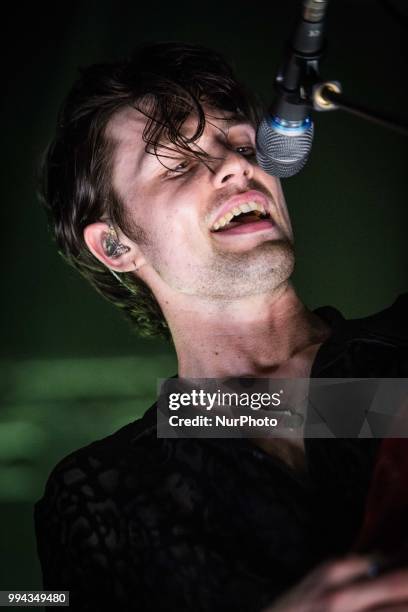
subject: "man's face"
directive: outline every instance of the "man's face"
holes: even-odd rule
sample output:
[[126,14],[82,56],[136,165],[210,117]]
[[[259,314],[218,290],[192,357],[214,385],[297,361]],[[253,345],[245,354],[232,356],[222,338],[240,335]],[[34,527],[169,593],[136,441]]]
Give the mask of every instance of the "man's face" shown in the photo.
[[[180,151],[158,148],[158,156],[146,152],[142,135],[146,122],[144,115],[129,107],[113,117],[108,127],[108,135],[116,142],[113,163],[113,186],[123,202],[131,230],[128,234],[138,245],[148,263],[164,283],[173,291],[214,299],[229,299],[271,291],[290,276],[294,263],[292,230],[285,202],[278,179],[267,174],[255,163],[255,129],[244,120],[234,122],[231,113],[207,108],[207,120],[204,132],[192,148],[205,151],[211,158],[204,163]],[[183,132],[187,137],[195,132],[196,120],[192,117],[184,123]]]

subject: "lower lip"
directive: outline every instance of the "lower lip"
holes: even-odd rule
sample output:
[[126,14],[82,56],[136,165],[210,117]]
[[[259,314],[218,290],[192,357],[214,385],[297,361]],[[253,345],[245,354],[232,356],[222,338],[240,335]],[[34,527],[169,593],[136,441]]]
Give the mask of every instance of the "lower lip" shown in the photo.
[[218,236],[225,235],[223,236],[229,235],[242,234],[258,232],[258,231],[271,229],[275,227],[275,225],[272,221],[268,220],[263,220],[259,221],[255,221],[251,223],[245,223],[235,227],[225,230],[218,232],[213,232]]

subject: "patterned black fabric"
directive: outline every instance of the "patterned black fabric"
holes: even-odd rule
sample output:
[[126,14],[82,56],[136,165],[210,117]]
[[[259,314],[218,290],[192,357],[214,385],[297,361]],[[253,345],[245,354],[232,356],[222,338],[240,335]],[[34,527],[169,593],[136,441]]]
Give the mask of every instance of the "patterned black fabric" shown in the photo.
[[[367,490],[378,442],[373,440],[343,439],[309,439],[305,440],[307,473],[301,475],[244,439],[156,439],[155,406],[151,406],[143,417],[109,436],[71,454],[56,466],[49,477],[43,498],[35,504],[35,526],[45,589],[70,590],[71,610],[94,611],[172,612],[258,612],[322,560],[346,553],[352,545],[361,524]],[[333,333],[319,350],[312,368],[311,377],[406,377],[408,372],[408,336],[406,320],[408,296],[403,295],[386,311],[365,319],[346,321],[335,308],[324,307],[314,311],[331,325]]]

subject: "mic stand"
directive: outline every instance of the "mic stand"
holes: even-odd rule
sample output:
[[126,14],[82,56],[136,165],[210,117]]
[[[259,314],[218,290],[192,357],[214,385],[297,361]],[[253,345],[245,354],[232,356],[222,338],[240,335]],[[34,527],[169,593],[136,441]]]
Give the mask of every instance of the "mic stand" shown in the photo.
[[343,95],[340,84],[335,81],[331,81],[318,84],[313,87],[312,96],[314,110],[323,111],[335,110],[340,109],[362,118],[391,129],[404,135],[408,136],[408,123],[399,119],[397,120],[386,113],[366,108],[360,104],[352,101]]

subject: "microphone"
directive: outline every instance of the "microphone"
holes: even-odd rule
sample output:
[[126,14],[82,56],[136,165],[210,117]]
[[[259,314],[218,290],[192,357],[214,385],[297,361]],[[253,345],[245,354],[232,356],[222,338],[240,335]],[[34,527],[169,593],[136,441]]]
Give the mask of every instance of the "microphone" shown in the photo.
[[303,0],[302,15],[296,26],[295,32],[289,45],[284,62],[275,79],[275,86],[277,97],[268,114],[261,122],[257,132],[257,160],[261,168],[269,174],[283,178],[292,176],[300,171],[306,163],[312,146],[314,127],[310,112],[312,105],[310,101],[310,89],[318,80],[319,61],[324,52],[324,19],[329,0]]

